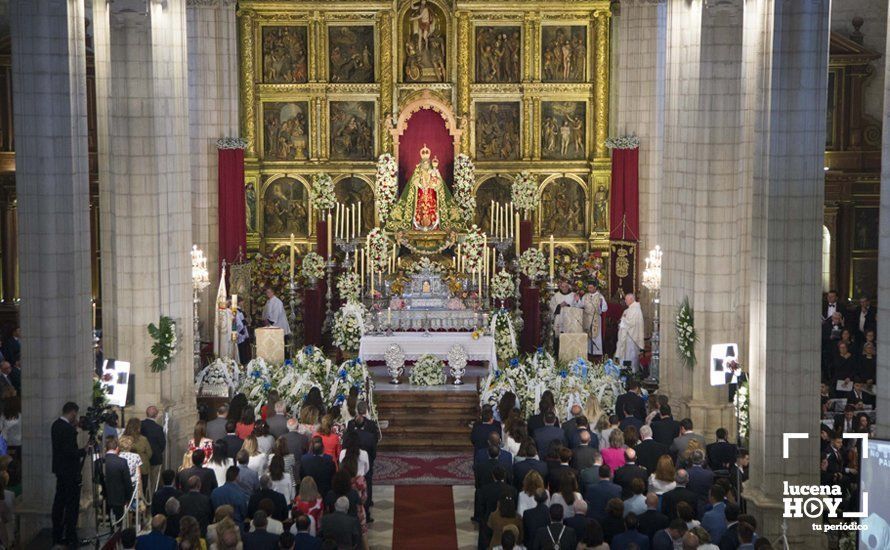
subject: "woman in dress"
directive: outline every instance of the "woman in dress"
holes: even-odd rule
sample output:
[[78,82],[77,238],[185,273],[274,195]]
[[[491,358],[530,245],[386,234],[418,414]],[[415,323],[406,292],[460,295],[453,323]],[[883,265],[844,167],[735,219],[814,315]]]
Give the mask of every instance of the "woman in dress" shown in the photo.
[[294,501],[293,510],[293,516],[305,515],[309,517],[311,521],[310,528],[310,535],[315,536],[321,520],[324,511],[322,498],[317,489],[317,485],[311,476],[306,476],[301,481],[298,494]]
[[248,406],[243,411],[240,419],[236,426],[236,435],[243,440],[253,433],[256,420],[254,410]]
[[343,438],[342,449],[338,456],[338,461],[342,463],[348,460],[355,460],[357,465],[357,474],[364,477],[370,469],[369,456],[367,451],[360,449],[359,437],[357,432],[354,430],[346,433]]
[[205,460],[204,467],[211,469],[214,473],[216,478],[217,484],[220,487],[226,483],[226,470],[235,463],[228,458],[224,441],[218,441],[213,443],[212,452],[212,458]]
[[318,430],[320,414],[316,408],[312,406],[305,405],[300,409],[298,432],[310,438]]
[[358,456],[354,453],[350,453],[339,466],[342,474],[350,479],[350,488],[358,495],[358,499],[356,503],[356,513],[360,523],[362,535],[362,547],[368,549],[368,528],[365,503],[367,502],[367,487],[365,477],[357,474],[358,462]]
[[200,420],[196,422],[193,434],[193,438],[189,440],[188,445],[189,452],[199,449],[203,450],[205,453],[205,461],[211,459],[214,449],[212,440],[206,436],[206,421]]
[[624,435],[622,431],[618,429],[612,429],[609,434],[608,443],[608,447],[601,450],[603,463],[609,466],[613,472],[625,464],[625,452]]
[[623,431],[625,447],[629,448],[633,448],[640,442],[639,433],[635,426],[629,426]]
[[318,430],[313,435],[313,437],[317,436],[321,438],[324,445],[324,453],[332,457],[332,459],[337,459],[340,455],[341,445],[339,435],[333,431],[333,415],[327,414],[322,417]]
[[487,525],[490,531],[491,536],[488,548],[492,549],[496,546],[501,545],[501,536],[506,526],[511,525],[515,527],[518,531],[518,540],[522,540],[523,536],[523,517],[517,513],[516,503],[513,498],[509,493],[504,492],[500,497],[495,511],[490,514]]
[[838,353],[834,363],[834,380],[852,381],[857,372],[857,366],[856,359],[850,351],[849,347],[845,342],[841,341],[837,343]]
[[316,387],[312,387],[304,399],[303,406],[309,406],[315,409],[320,417],[326,413],[326,408],[322,397],[320,388]]
[[529,439],[527,424],[517,411],[513,411],[511,414],[505,427],[505,434],[502,447],[516,458],[519,453],[520,448],[522,444]]
[[506,391],[500,399],[498,406],[494,412],[494,419],[501,423],[505,423],[516,406],[516,395],[510,391]]
[[291,474],[293,480],[296,482],[298,478],[297,475],[298,473],[295,467],[297,459],[290,450],[285,436],[280,436],[276,441],[272,451],[273,456],[280,456],[284,464],[284,471]]
[[279,401],[280,397],[278,391],[273,389],[269,392],[266,404],[263,405],[260,410],[260,415],[262,420],[267,420],[267,417],[274,414],[275,408],[275,404]]
[[138,453],[143,463],[146,467],[146,476],[152,453],[151,445],[146,437],[141,434],[141,421],[136,417],[132,417],[127,421],[123,436],[129,437],[132,441],[132,451]]
[[182,550],[207,550],[206,540],[201,537],[201,532],[199,523],[193,516],[183,516],[180,521],[180,532],[177,541],[177,549]]
[[518,496],[517,514],[521,517],[525,511],[537,507],[535,497],[539,490],[547,494],[549,502],[549,494],[546,489],[542,476],[535,470],[531,470],[526,475],[522,485],[522,490]]
[[609,441],[609,436],[612,430],[609,415],[603,414],[599,416],[594,428],[595,433],[598,435],[599,446],[601,449],[607,446],[607,442]]
[[248,467],[260,476],[265,475],[268,465],[268,458],[266,454],[259,452],[257,440],[253,435],[248,435],[242,446],[242,450],[247,452],[249,458],[248,461]]
[[577,480],[574,475],[564,475],[560,483],[559,492],[552,495],[550,499],[550,505],[559,504],[563,509],[563,519],[575,516],[574,505],[577,500],[582,500],[582,496],[578,490]]
[[253,434],[257,439],[259,451],[266,454],[271,453],[274,447],[275,439],[270,433],[269,427],[266,421],[262,420],[258,420],[255,422]]
[[240,422],[244,409],[248,407],[248,401],[246,395],[242,393],[238,393],[231,400],[227,416],[227,421]]
[[127,461],[130,472],[131,479],[134,489],[139,493],[142,474],[143,463],[140,456],[133,448],[133,441],[131,437],[124,435],[119,439],[119,456]]
[[285,471],[284,461],[282,456],[277,455],[273,455],[269,465],[269,475],[272,481],[271,488],[285,497],[285,501],[289,503],[292,502],[295,496],[293,479],[291,474]]
[[666,492],[676,488],[675,476],[676,472],[672,459],[669,455],[662,455],[657,462],[656,471],[649,476],[648,484],[649,490],[660,496]]

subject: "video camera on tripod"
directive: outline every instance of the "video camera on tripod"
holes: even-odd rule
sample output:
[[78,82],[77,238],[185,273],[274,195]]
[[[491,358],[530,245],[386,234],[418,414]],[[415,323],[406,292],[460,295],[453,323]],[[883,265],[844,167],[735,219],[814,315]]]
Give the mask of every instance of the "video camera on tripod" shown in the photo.
[[110,410],[111,406],[107,404],[95,405],[88,407],[85,415],[80,416],[77,425],[79,429],[88,433],[89,437],[89,445],[94,445],[100,443],[96,436],[102,429],[102,425],[108,423],[113,423],[117,421],[117,414]]

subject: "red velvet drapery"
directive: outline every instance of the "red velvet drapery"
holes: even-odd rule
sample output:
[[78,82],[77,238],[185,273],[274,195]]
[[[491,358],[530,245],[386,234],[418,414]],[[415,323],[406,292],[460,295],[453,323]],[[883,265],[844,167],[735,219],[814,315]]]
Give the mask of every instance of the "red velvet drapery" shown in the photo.
[[401,190],[412,174],[415,167],[420,161],[420,150],[425,145],[431,150],[431,157],[437,157],[439,161],[439,171],[446,183],[450,187],[453,177],[454,152],[453,145],[453,139],[449,132],[445,121],[440,114],[431,109],[422,109],[411,115],[407,122],[407,128],[399,139],[399,185]]
[[229,264],[235,263],[240,252],[246,253],[246,212],[244,178],[244,150],[239,148],[219,148],[218,153],[218,176],[219,262],[225,261]]
[[610,210],[610,236],[611,240],[635,241],[639,240],[639,188],[638,169],[639,149],[617,149],[612,149],[611,191]]

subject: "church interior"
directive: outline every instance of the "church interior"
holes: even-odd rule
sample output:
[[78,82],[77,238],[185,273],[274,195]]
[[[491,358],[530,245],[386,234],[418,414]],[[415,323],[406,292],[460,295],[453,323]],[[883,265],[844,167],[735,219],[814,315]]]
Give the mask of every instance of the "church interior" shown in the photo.
[[[882,490],[890,467],[890,394],[881,389],[890,372],[890,320],[878,300],[890,285],[890,193],[890,79],[887,2],[878,0],[0,0],[0,488],[0,546],[11,548],[364,548],[630,549],[890,548],[890,492]],[[261,496],[274,491],[287,509],[267,511]],[[206,519],[195,511],[195,491],[207,496]]]

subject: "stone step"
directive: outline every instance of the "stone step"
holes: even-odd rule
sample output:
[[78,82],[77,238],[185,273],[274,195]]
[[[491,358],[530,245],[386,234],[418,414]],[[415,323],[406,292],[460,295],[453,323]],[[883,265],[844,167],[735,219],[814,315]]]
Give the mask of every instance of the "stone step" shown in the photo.
[[397,451],[453,450],[458,451],[465,451],[470,448],[471,423],[478,417],[478,394],[474,391],[432,390],[414,390],[404,391],[393,390],[374,393],[379,421],[384,425],[381,449]]
[[426,425],[412,424],[394,425],[391,421],[385,432],[387,434],[428,434],[437,432],[443,435],[450,435],[454,434],[460,436],[466,436],[469,443],[469,435],[470,431],[466,424],[462,425],[447,425],[441,424],[433,426]]
[[381,442],[379,448],[382,451],[425,451],[432,450],[467,451],[471,450],[471,446],[467,438],[434,437],[425,437],[413,436],[411,437],[385,437]]
[[392,391],[378,391],[373,395],[382,403],[390,404],[397,403],[414,403],[427,402],[445,405],[443,404],[457,403],[478,405],[478,394],[475,392],[454,392],[432,391],[408,391],[404,392]]
[[388,420],[390,425],[397,424],[404,424],[409,423],[413,424],[434,426],[446,424],[457,424],[466,425],[475,421],[475,414],[459,412],[448,412],[432,410],[424,410],[420,412],[411,410],[404,410],[400,411],[378,411],[378,418],[381,420]]

